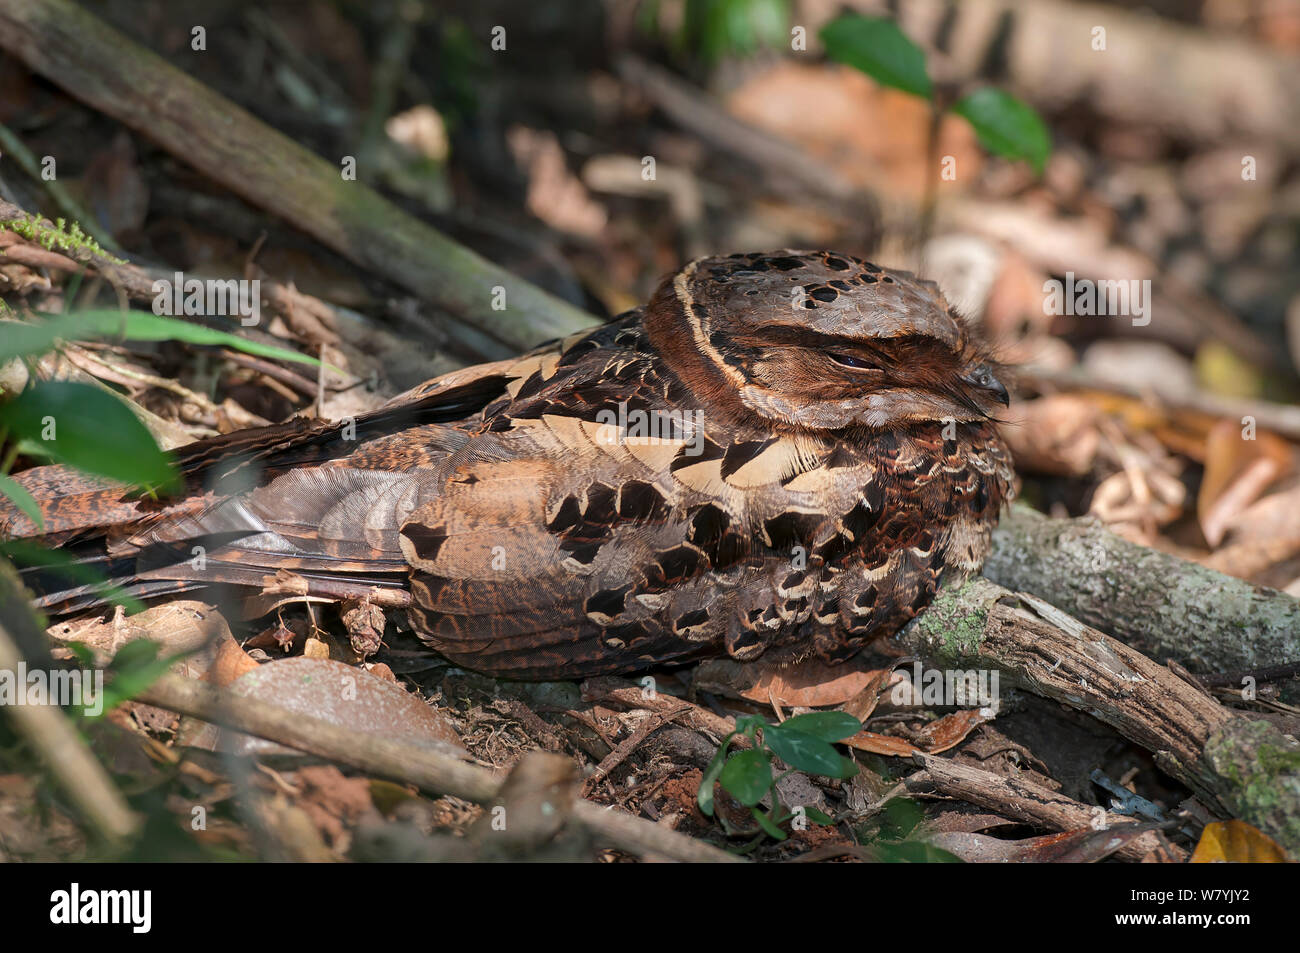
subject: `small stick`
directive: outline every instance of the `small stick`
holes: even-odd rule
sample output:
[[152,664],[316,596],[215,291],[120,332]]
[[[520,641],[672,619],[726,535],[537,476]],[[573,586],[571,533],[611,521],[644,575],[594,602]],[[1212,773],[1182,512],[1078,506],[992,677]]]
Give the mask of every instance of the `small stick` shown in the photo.
[[[45,761],[68,797],[94,829],[110,842],[121,843],[138,830],[140,822],[99,762],[59,708],[51,703],[40,704],[17,704],[5,707],[17,730],[29,740],[32,750]],[[16,680],[24,659],[16,640],[8,630],[21,626],[35,631],[27,633],[41,638],[13,571],[5,564],[0,564],[0,672],[8,672]]]
[[[173,675],[165,675],[139,697],[147,703],[216,723],[360,769],[365,772],[413,784],[425,790],[484,803],[497,796],[503,779],[486,770],[424,746],[354,731],[256,699],[237,695]],[[654,854],[685,862],[743,862],[741,858],[645,820],[580,799],[573,806],[572,820],[615,847],[639,854]]]

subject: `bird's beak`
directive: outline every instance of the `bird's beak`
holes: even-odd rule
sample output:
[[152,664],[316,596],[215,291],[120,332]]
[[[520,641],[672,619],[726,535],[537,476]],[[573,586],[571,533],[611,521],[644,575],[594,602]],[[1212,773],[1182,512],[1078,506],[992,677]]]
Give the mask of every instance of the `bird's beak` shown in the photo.
[[991,378],[991,381],[987,388],[998,401],[1004,406],[1009,407],[1010,398],[1006,387],[999,381],[995,378]]
[[987,374],[987,380],[978,381],[969,376],[962,379],[971,386],[989,393],[1004,406],[1009,406],[1009,395],[1005,386],[994,376]]

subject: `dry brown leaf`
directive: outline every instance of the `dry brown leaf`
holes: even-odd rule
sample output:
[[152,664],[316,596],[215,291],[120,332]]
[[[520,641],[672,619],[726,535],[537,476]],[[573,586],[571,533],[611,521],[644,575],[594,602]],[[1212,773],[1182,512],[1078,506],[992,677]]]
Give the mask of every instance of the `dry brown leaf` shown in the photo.
[[863,731],[842,742],[855,749],[884,756],[899,757],[910,757],[917,753],[920,749],[902,738],[867,731]]
[[1031,338],[1036,344],[1045,335],[1052,319],[1043,306],[1043,285],[1048,276],[1045,270],[1031,263],[1015,249],[1009,249],[1003,254],[998,273],[985,306],[982,325],[987,335],[1000,345],[1014,340],[1023,326],[1028,326]]
[[362,777],[346,777],[335,765],[310,765],[297,770],[295,779],[301,788],[301,794],[296,800],[296,805],[305,812],[329,844],[337,846],[347,829],[360,819],[376,810],[371,795],[371,781]]
[[[847,67],[796,64],[784,60],[743,83],[728,97],[727,108],[737,117],[806,149],[812,155],[829,163],[847,181],[905,200],[918,201],[924,192],[928,165],[925,161],[931,111],[924,102],[911,95],[882,88],[860,72]],[[956,181],[940,184],[945,192],[965,189],[967,184],[975,181],[983,159],[970,125],[950,114],[941,123],[938,146],[939,154],[954,157],[959,174]],[[818,108],[809,110],[808,103],[818,103]]]
[[1284,486],[1256,501],[1228,523],[1225,543],[1234,544],[1275,539],[1300,540],[1300,482],[1293,480],[1291,486]]
[[1197,500],[1197,513],[1203,533],[1211,546],[1215,547],[1222,541],[1230,523],[1257,499],[1266,488],[1286,473],[1292,466],[1292,449],[1286,441],[1270,433],[1257,431],[1253,440],[1243,436],[1243,428],[1237,421],[1225,420],[1216,424],[1209,433],[1206,444],[1205,473]]
[[217,649],[215,659],[205,675],[205,680],[219,686],[227,686],[246,673],[257,668],[259,664],[230,637],[221,641]]
[[591,197],[580,179],[569,170],[565,153],[554,133],[548,130],[535,130],[515,124],[507,130],[506,139],[518,165],[525,170],[529,181],[526,202],[529,211],[539,219],[557,230],[592,238],[599,236],[606,226],[608,214],[604,206]]
[[833,666],[811,660],[796,666],[783,666],[768,662],[741,663],[716,659],[701,662],[695,672],[694,683],[696,687],[724,697],[743,698],[766,705],[775,702],[784,707],[829,707],[843,704],[858,695],[880,675],[880,671],[867,668],[861,658]]
[[901,738],[864,731],[842,742],[856,749],[886,756],[909,757],[916,753],[938,754],[948,750],[960,743],[979,725],[993,719],[994,715],[983,709],[964,709],[942,717],[928,725],[919,734],[919,744],[913,744]]
[[[368,733],[436,746],[446,752],[464,753],[458,734],[444,715],[398,685],[375,676],[361,668],[326,659],[296,657],[268,662],[247,673],[228,687],[234,694],[261,699],[283,708],[353,730],[363,738]],[[229,742],[238,753],[259,753],[280,748],[268,742],[237,735]]]
[[1229,523],[1224,541],[1215,551],[1198,560],[1209,568],[1276,588],[1285,588],[1288,581],[1294,578],[1294,568],[1289,565],[1300,555],[1300,484],[1262,497]]
[[864,723],[875,710],[883,693],[897,681],[902,680],[905,676],[895,674],[895,668],[905,660],[900,659],[894,666],[869,673],[872,677],[861,690],[841,706],[842,710]]
[[108,619],[75,620],[54,625],[47,630],[50,637],[60,643],[81,642],[93,651],[99,662],[106,663],[127,642],[144,639],[159,643],[161,656],[190,652],[173,667],[184,677],[203,678],[226,646],[227,664],[242,651],[234,641],[226,622],[214,607],[198,601],[176,600],[131,616],[114,615]]
[[1223,822],[1212,822],[1205,827],[1200,840],[1189,862],[1198,863],[1232,862],[1237,863],[1287,863],[1288,859],[1284,850],[1273,840],[1250,824],[1236,819]]

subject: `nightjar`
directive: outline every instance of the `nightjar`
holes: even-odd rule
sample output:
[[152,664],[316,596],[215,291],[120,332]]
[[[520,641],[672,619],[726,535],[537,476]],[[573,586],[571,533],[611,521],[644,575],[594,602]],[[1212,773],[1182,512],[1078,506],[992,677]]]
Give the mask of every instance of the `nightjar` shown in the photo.
[[[224,582],[258,591],[289,578],[301,591],[334,599],[373,597],[382,605],[404,605],[411,628],[433,649],[468,668],[514,678],[571,678],[701,658],[840,661],[897,630],[930,603],[943,572],[974,572],[989,549],[991,528],[1013,491],[1011,460],[993,418],[1008,396],[989,357],[929,282],[834,252],[780,252],[700,258],[663,282],[648,305],[519,358],[464,369],[427,382],[368,415],[342,423],[299,422],[202,440],[175,453],[191,493],[176,500],[148,501],[58,467],[34,467],[16,478],[41,505],[48,541],[100,546],[99,560],[117,581],[145,598]],[[63,613],[89,608],[98,596],[75,588],[47,591],[42,604]],[[0,535],[38,535],[28,518],[0,503]],[[252,475],[252,489],[228,489]]]

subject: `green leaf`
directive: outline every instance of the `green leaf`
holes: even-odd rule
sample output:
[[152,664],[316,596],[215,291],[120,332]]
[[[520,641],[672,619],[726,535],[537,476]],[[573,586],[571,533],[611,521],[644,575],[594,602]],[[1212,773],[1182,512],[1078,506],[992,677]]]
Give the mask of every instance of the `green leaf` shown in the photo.
[[760,808],[756,807],[750,807],[751,814],[759,824],[762,829],[770,836],[779,841],[787,839],[786,832],[776,825],[769,815]]
[[7,540],[0,543],[0,554],[8,558],[18,566],[43,567],[52,573],[93,588],[103,599],[122,606],[129,614],[145,610],[145,604],[108,581],[106,577],[92,566],[79,562],[76,557],[61,551],[49,549],[27,540]]
[[812,807],[805,807],[804,810],[807,819],[820,825],[827,826],[833,825],[835,822],[833,818],[816,808]]
[[1051,149],[1050,134],[1045,124],[1033,108],[1002,90],[987,87],[975,91],[962,98],[952,107],[953,111],[967,119],[974,128],[983,147],[992,153],[1014,159],[1028,159],[1041,176]]
[[43,520],[39,506],[27,490],[6,474],[0,474],[0,495],[7,497],[17,506],[20,511],[36,524],[38,529],[43,529]]
[[768,747],[790,766],[806,772],[838,778],[842,770],[842,757],[831,744],[815,736],[781,726],[771,726],[764,731],[764,740]]
[[697,803],[703,813],[707,816],[713,816],[714,786],[723,768],[730,742],[736,736],[736,732],[732,732],[722,739],[718,749],[705,771],[697,792]]
[[770,763],[765,752],[755,749],[749,749],[738,753],[728,760],[722,770],[719,779],[723,787],[745,806],[752,807],[760,801],[770,788],[773,780]]
[[842,711],[815,711],[791,717],[781,724],[782,729],[796,730],[828,742],[835,742],[854,736],[862,730],[862,724],[858,719]]
[[169,317],[138,311],[89,310],[70,314],[52,316],[41,324],[12,322],[4,324],[4,339],[0,346],[0,364],[15,357],[39,355],[51,349],[57,341],[115,338],[139,341],[175,340],[202,346],[224,346],[258,356],[319,366],[318,360],[289,349],[263,344],[229,333]]
[[23,453],[42,456],[112,480],[153,489],[174,487],[179,481],[170,459],[157,445],[152,436],[122,400],[107,391],[88,384],[66,381],[42,381],[22,392],[18,397],[0,406],[0,426],[7,427]]
[[778,46],[785,41],[789,10],[788,0],[687,0],[680,41],[687,45],[694,44],[703,58],[711,61],[727,54],[748,54],[763,46]]
[[893,20],[847,13],[822,28],[820,36],[829,57],[860,70],[884,86],[898,89],[928,99],[932,93],[932,83],[926,71],[924,52],[904,34]]

